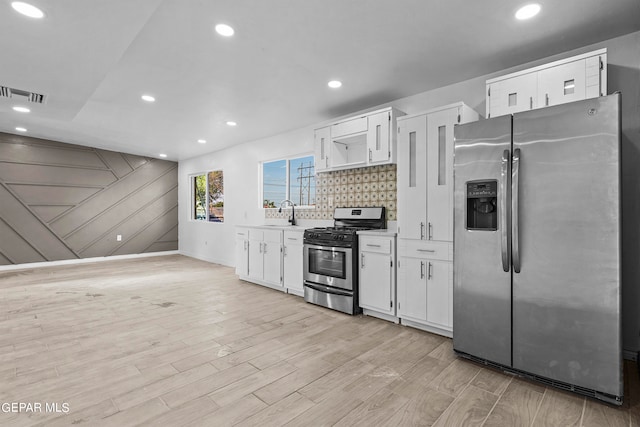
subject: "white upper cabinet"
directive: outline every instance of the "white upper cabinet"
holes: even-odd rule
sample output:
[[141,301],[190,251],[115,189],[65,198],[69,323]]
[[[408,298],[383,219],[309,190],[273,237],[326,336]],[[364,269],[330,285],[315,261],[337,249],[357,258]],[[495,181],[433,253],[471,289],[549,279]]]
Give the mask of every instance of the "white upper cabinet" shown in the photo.
[[316,129],[314,135],[314,149],[315,171],[318,172],[326,171],[329,167],[330,149],[330,127],[323,127],[325,128]]
[[511,114],[535,108],[538,103],[537,99],[538,93],[538,73],[529,73],[498,81],[488,86],[487,93],[487,115],[495,116],[507,114]]
[[323,128],[316,129],[314,137],[315,145],[315,157],[316,171],[339,170],[381,164],[396,163],[396,138],[394,130],[397,117],[405,114],[393,108],[387,108],[340,121]]
[[[462,119],[461,107],[445,109],[428,114],[427,121],[427,213],[426,240],[453,241],[453,175],[454,127],[458,122],[458,118]],[[477,114],[472,116],[477,120]]]
[[586,99],[586,63],[584,59],[545,69],[538,72],[538,105],[543,106],[551,106],[583,99]]
[[368,131],[367,138],[368,158],[369,164],[382,164],[389,163],[392,159],[392,154],[391,141],[395,140],[395,135],[390,135],[391,111],[386,111],[368,116]]
[[607,91],[607,52],[605,48],[596,51],[580,55],[488,80],[486,84],[486,111],[487,117],[493,117],[595,97],[606,95]]
[[427,115],[423,114],[404,118],[398,124],[399,130],[397,179],[398,227],[401,232],[399,236],[403,238],[424,239],[427,220],[426,216],[427,196],[427,135]]
[[398,182],[397,196],[398,200],[398,237],[402,239],[410,239],[436,241],[452,241],[453,191],[453,171],[454,125],[477,120],[480,116],[464,103],[456,103],[415,115],[402,117],[398,121],[398,166],[397,170]]

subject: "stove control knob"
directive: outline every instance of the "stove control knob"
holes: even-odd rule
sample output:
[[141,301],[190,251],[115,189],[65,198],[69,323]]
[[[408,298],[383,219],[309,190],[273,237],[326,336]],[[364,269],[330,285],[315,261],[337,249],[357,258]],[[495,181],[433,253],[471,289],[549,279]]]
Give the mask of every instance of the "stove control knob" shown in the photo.
[[340,236],[336,235],[335,235],[331,237],[334,239],[332,240],[336,240],[339,239]]
[[345,236],[341,235],[340,238],[340,240],[344,240],[345,238]]

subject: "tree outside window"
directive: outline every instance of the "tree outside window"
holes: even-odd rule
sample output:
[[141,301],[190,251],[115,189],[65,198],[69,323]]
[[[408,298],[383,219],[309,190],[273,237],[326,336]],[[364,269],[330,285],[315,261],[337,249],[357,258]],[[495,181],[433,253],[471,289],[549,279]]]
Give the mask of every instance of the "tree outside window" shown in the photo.
[[208,173],[208,183],[209,205],[209,221],[216,222],[224,222],[224,199],[223,176],[223,171],[213,171]]
[[206,175],[200,175],[193,177],[193,187],[194,191],[193,210],[193,219],[200,220],[206,220],[206,189]]

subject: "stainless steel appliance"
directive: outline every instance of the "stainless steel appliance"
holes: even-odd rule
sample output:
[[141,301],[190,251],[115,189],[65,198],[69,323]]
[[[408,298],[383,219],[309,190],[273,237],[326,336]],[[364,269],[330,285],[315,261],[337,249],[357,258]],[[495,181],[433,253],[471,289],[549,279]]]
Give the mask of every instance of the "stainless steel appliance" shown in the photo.
[[456,127],[454,167],[454,349],[458,354],[562,388],[620,405],[623,397],[621,327],[620,242],[620,95],[614,95],[494,118]]
[[336,208],[334,212],[334,227],[313,228],[305,230],[303,239],[304,245],[304,295],[305,301],[350,314],[356,314],[360,312],[358,301],[358,270],[357,266],[358,254],[358,242],[356,231],[366,229],[381,229],[386,228],[385,207],[364,207],[362,208]]

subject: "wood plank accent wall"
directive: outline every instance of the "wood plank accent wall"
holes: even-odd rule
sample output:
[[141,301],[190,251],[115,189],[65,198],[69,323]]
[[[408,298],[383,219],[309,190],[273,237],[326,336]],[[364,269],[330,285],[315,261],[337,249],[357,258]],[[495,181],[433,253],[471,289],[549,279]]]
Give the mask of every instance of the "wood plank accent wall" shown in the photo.
[[[178,163],[142,157],[128,154],[4,133],[0,133],[0,265],[14,264],[174,250],[178,250]],[[122,235],[122,241],[116,241],[116,234]]]

